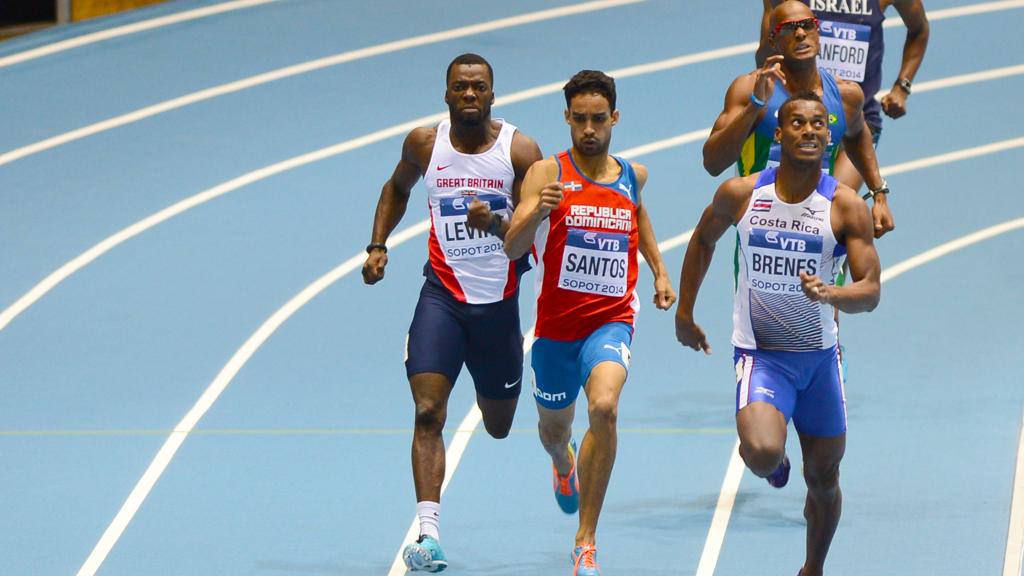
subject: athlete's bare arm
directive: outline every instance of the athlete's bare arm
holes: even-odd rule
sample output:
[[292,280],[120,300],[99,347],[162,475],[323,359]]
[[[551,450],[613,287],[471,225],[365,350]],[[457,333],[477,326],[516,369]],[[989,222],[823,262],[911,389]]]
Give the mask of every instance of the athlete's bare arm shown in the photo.
[[759,45],[755,53],[755,62],[758,67],[762,66],[767,57],[775,53],[774,49],[770,46],[771,18],[771,14],[774,8],[770,0],[762,0],[763,10],[760,28]]
[[[521,186],[524,178],[531,165],[542,158],[539,147],[533,139],[516,130],[511,143],[510,154],[515,176],[512,188],[512,207],[518,205]],[[469,206],[467,216],[467,224],[476,229],[489,232],[493,231],[498,237],[504,239],[510,224],[510,222],[491,212],[490,208],[488,203],[474,199]]]
[[653,302],[658,309],[667,310],[676,302],[676,295],[662,257],[652,225],[641,195],[642,190],[648,178],[648,172],[646,166],[636,163],[631,163],[637,178],[637,199],[638,207],[637,211],[639,250],[648,264],[654,277],[654,292]]
[[[416,128],[408,134],[403,144],[402,155],[391,177],[382,188],[375,214],[371,239],[371,243],[385,243],[388,237],[404,216],[412,189],[416,182],[425,174],[436,136],[436,128]],[[363,279],[366,284],[374,284],[383,278],[388,260],[386,251],[379,249],[372,249],[368,255],[362,270]]]
[[[902,56],[900,70],[892,89],[881,101],[883,111],[892,118],[896,119],[906,114],[906,101],[909,93],[902,89],[899,83],[900,79],[913,81],[923,60],[930,34],[930,26],[921,0],[892,0],[892,4],[900,15],[907,30]],[[883,10],[887,4],[883,1]]]
[[717,242],[727,230],[738,222],[746,210],[759,172],[746,177],[735,177],[725,181],[718,189],[711,204],[704,211],[688,245],[681,271],[678,306],[675,319],[676,335],[680,343],[695,350],[711,354],[711,348],[702,329],[693,319],[693,309],[701,285],[712,260]]
[[[883,182],[878,165],[871,135],[863,116],[863,91],[857,83],[838,79],[838,85],[842,98],[846,120],[846,132],[843,138],[843,146],[852,164],[861,175],[870,191],[879,188]],[[876,239],[894,229],[894,219],[885,194],[880,194],[875,197],[872,209],[873,228]]]
[[550,212],[559,205],[563,197],[561,185],[558,181],[558,164],[554,158],[546,158],[533,164],[527,172],[520,191],[520,200],[515,209],[510,226],[505,236],[504,249],[507,256],[513,260],[520,257],[528,251],[532,245],[537,229],[542,221],[549,216]]
[[703,148],[703,161],[705,169],[713,176],[719,175],[738,159],[741,152],[743,143],[763,116],[765,110],[752,102],[751,94],[762,102],[767,102],[773,94],[776,78],[785,85],[785,78],[781,68],[783,58],[780,54],[768,58],[763,66],[752,72],[735,79],[727,92],[723,110],[717,119]]
[[877,306],[880,298],[880,262],[873,243],[874,238],[872,221],[865,202],[849,187],[841,184],[837,189],[833,200],[831,222],[837,240],[846,245],[852,282],[842,286],[825,285],[819,277],[801,273],[802,289],[809,299],[833,305],[844,313],[869,312]]

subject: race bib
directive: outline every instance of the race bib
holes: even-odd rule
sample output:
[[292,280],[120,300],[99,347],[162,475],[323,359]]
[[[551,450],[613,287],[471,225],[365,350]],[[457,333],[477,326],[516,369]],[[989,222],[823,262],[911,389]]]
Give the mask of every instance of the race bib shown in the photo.
[[503,243],[500,238],[468,226],[467,219],[469,206],[475,198],[488,203],[492,212],[504,215],[508,214],[508,200],[505,196],[493,194],[473,194],[439,199],[439,216],[434,223],[437,238],[446,261],[462,260],[499,253],[503,253]]
[[849,23],[828,21],[822,20],[819,27],[820,41],[818,60],[818,65],[825,69],[837,78],[851,81],[860,82],[864,80],[869,47],[870,35],[871,31],[869,26]]
[[606,296],[619,297],[624,296],[627,288],[629,241],[628,234],[598,232],[570,228],[564,249],[558,286],[573,291]]
[[800,276],[801,271],[810,275],[817,275],[823,247],[823,240],[821,236],[796,232],[757,228],[753,228],[750,232],[749,240],[750,260],[750,287],[759,292],[779,294],[798,294],[802,292]]

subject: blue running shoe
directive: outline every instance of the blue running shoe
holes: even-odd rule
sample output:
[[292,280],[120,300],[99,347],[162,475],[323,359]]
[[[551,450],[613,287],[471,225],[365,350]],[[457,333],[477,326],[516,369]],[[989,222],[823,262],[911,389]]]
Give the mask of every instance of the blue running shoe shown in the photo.
[[592,545],[575,546],[571,555],[571,559],[574,567],[573,576],[600,576],[600,568],[596,561],[596,547]]
[[402,555],[407,568],[411,571],[423,571],[433,573],[441,572],[447,568],[448,564],[438,541],[432,537],[423,535],[417,541],[406,546]]
[[568,447],[569,458],[571,466],[569,474],[563,477],[559,475],[557,469],[553,467],[553,487],[557,503],[563,512],[567,514],[574,514],[578,511],[579,505],[579,486],[576,465],[576,446],[575,441],[571,441]]
[[783,488],[788,482],[791,467],[789,457],[785,455],[783,460],[775,471],[770,474],[766,479],[771,486],[775,488]]

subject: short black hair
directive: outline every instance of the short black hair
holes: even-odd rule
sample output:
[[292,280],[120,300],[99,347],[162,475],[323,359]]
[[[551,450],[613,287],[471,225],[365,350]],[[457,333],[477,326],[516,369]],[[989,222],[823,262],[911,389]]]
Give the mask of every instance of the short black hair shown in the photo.
[[494,83],[493,69],[488,61],[481,56],[473,53],[464,53],[452,60],[446,71],[445,85],[447,86],[452,69],[457,65],[483,65],[487,68],[492,88]]
[[613,78],[600,71],[592,70],[582,70],[573,76],[563,88],[567,107],[571,107],[571,100],[580,93],[599,93],[608,100],[612,111],[616,110],[616,93],[615,82]]
[[[778,119],[781,122],[792,103],[799,101],[812,101],[820,103],[824,106],[822,98],[812,91],[804,91],[792,95],[778,108]],[[827,107],[825,107],[827,113]]]

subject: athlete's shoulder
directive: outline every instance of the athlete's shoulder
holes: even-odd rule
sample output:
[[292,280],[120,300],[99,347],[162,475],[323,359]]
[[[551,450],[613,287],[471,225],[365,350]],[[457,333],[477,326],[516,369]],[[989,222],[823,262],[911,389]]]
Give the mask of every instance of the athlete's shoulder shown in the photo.
[[556,178],[559,172],[559,162],[555,156],[549,156],[540,159],[534,162],[529,169],[530,172],[539,176],[547,176],[551,179]]
[[413,163],[425,169],[430,160],[437,135],[437,131],[436,127],[418,127],[410,131],[403,144],[403,159]]
[[863,103],[864,97],[863,91],[861,87],[857,82],[836,78],[835,81],[840,94],[844,102],[856,104],[858,102]]
[[535,162],[542,158],[539,146],[536,141],[521,131],[517,129],[512,137],[510,154],[514,163],[522,163],[527,168]]
[[747,201],[751,197],[760,173],[754,173],[747,176],[738,176],[732,177],[724,181],[719,187],[715,195],[715,202],[735,205]]

